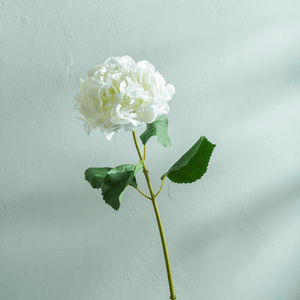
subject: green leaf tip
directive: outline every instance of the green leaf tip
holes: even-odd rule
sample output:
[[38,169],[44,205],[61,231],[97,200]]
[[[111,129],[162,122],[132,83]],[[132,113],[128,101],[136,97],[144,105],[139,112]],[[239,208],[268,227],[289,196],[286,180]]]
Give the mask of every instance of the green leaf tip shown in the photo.
[[137,184],[135,176],[142,167],[143,166],[140,162],[136,165],[126,164],[112,168],[90,168],[85,171],[85,179],[90,182],[91,186],[98,189],[101,187],[103,198],[106,203],[116,210],[119,209],[123,194],[127,186],[130,185],[137,187]]
[[202,177],[205,173],[207,169],[209,162],[211,156],[214,149],[215,145],[208,141],[206,137],[201,136],[199,140],[174,164],[166,173],[162,175],[161,180],[166,175],[172,181],[176,183],[190,183],[194,182]]
[[162,116],[157,117],[155,121],[151,123],[147,124],[147,128],[145,132],[141,135],[140,136],[141,142],[145,145],[149,139],[153,136],[157,136],[157,141],[165,147],[170,147],[171,145],[171,141],[169,136],[167,132],[168,128],[168,120],[165,115],[160,115]]

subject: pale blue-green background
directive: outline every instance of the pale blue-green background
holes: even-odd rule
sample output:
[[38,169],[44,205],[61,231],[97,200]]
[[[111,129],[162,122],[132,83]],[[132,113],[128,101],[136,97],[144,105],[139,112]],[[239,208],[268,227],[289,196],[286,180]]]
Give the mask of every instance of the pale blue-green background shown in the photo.
[[[1,34],[0,185],[0,300],[152,300],[169,299],[168,282],[152,203],[130,188],[126,190],[120,210],[116,212],[103,202],[100,191],[92,189],[84,179],[84,169],[94,166],[114,166],[138,161],[130,133],[115,136],[109,143],[98,130],[87,136],[73,107],[80,77],[85,78],[86,71],[111,56],[129,55],[136,61],[145,59],[151,62],[167,81],[175,86],[176,93],[170,103],[169,132],[173,144],[171,148],[164,148],[151,139],[148,148],[148,164],[155,191],[159,188],[161,175],[202,135],[217,144],[207,173],[201,181],[187,185],[177,185],[167,180],[158,202],[168,244],[177,300],[300,300],[300,294],[300,60],[300,0],[228,1],[207,0],[187,1],[176,0],[128,1],[64,0],[46,1],[24,0],[1,0]],[[144,179],[141,173],[137,178],[142,190],[147,191]]]

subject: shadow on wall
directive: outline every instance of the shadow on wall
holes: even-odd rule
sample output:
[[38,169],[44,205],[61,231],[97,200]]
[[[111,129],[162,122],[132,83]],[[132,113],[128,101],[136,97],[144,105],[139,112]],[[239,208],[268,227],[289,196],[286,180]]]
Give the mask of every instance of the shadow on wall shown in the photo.
[[[114,282],[105,279],[117,276],[111,266],[114,259],[118,262],[119,258],[115,258],[114,251],[119,251],[120,246],[117,240],[110,240],[111,234],[107,234],[107,224],[112,223],[111,217],[114,212],[111,208],[103,202],[99,192],[99,199],[94,199],[83,191],[78,193],[78,189],[69,191],[51,190],[35,192],[0,206],[1,225],[0,229],[1,241],[0,245],[1,253],[1,264],[0,281],[5,287],[2,293],[9,293],[6,298],[4,294],[0,293],[5,299],[59,299],[81,299],[94,298],[89,293],[100,291],[102,297],[107,299],[116,294]],[[116,224],[122,221],[120,217],[115,220]],[[120,236],[120,243],[124,243],[124,237]]]
[[[276,102],[281,101],[290,89],[297,88],[300,76],[299,64],[300,60],[299,52],[300,48],[297,27],[288,21],[279,24],[275,18],[270,20],[263,20],[262,24],[253,26],[248,28],[240,27],[238,32],[232,30],[232,36],[216,36],[214,41],[211,36],[205,37],[201,36],[198,38],[194,36],[187,40],[180,39],[180,45],[176,45],[174,52],[171,56],[182,71],[174,76],[179,85],[186,84],[185,90],[193,92],[189,96],[189,105],[198,110],[200,101],[202,107],[205,107],[205,111],[213,120],[226,118],[226,123],[234,123],[238,119],[242,119],[249,110],[255,111],[258,106],[262,107],[272,105]],[[189,55],[183,60],[177,57],[188,47]],[[227,105],[222,105],[222,110],[219,109],[219,102],[226,100]],[[182,75],[186,77],[188,73],[188,80],[183,80]],[[185,112],[183,103],[181,111]],[[232,115],[232,110],[238,113]],[[198,70],[201,65],[201,71]]]
[[[195,213],[192,213],[194,222],[187,223],[189,227],[184,229],[180,237],[178,247],[184,255],[184,264],[193,262],[195,273],[204,276],[201,270],[207,265],[218,274],[227,274],[226,279],[222,278],[219,283],[227,280],[233,286],[238,282],[244,292],[251,287],[252,293],[256,294],[255,287],[262,292],[277,293],[272,299],[298,299],[299,293],[298,283],[300,279],[299,273],[300,259],[298,254],[300,246],[300,232],[299,228],[300,222],[300,194],[299,171],[294,171],[271,180],[256,187],[252,187],[253,193],[249,195],[241,192],[235,200],[217,197],[225,204],[220,207],[214,205],[205,213],[199,213],[199,219],[195,221]],[[293,295],[296,298],[285,298]]]

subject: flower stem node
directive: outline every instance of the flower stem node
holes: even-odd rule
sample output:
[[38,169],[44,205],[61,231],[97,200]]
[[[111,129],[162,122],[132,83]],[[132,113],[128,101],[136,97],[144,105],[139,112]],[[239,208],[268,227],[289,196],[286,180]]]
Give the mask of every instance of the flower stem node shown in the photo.
[[145,175],[148,175],[149,171],[148,170],[144,168],[143,171]]

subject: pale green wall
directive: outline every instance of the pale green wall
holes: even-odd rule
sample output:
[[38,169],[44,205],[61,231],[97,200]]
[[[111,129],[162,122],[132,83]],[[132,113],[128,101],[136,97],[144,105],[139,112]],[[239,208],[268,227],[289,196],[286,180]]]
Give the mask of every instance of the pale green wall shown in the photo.
[[[115,136],[109,143],[97,130],[87,137],[73,107],[80,77],[84,78],[87,70],[111,56],[129,55],[137,61],[145,59],[151,62],[177,90],[170,104],[169,131],[173,144],[171,148],[162,148],[154,139],[149,142],[148,165],[155,189],[160,185],[160,177],[202,134],[217,145],[208,172],[201,181],[190,185],[176,185],[167,180],[158,202],[167,238],[178,300],[300,300],[300,133],[300,4],[299,0],[231,1],[204,0],[200,1],[163,0],[141,1],[1,0],[1,33],[0,186],[0,300],[148,300],[169,299],[167,279],[155,217],[150,201],[145,200],[133,189],[127,189],[119,213],[104,203],[99,191],[93,190],[84,179],[84,169],[93,166],[114,166],[126,163],[138,163],[130,133]],[[142,175],[138,179],[142,190],[147,190]]]

